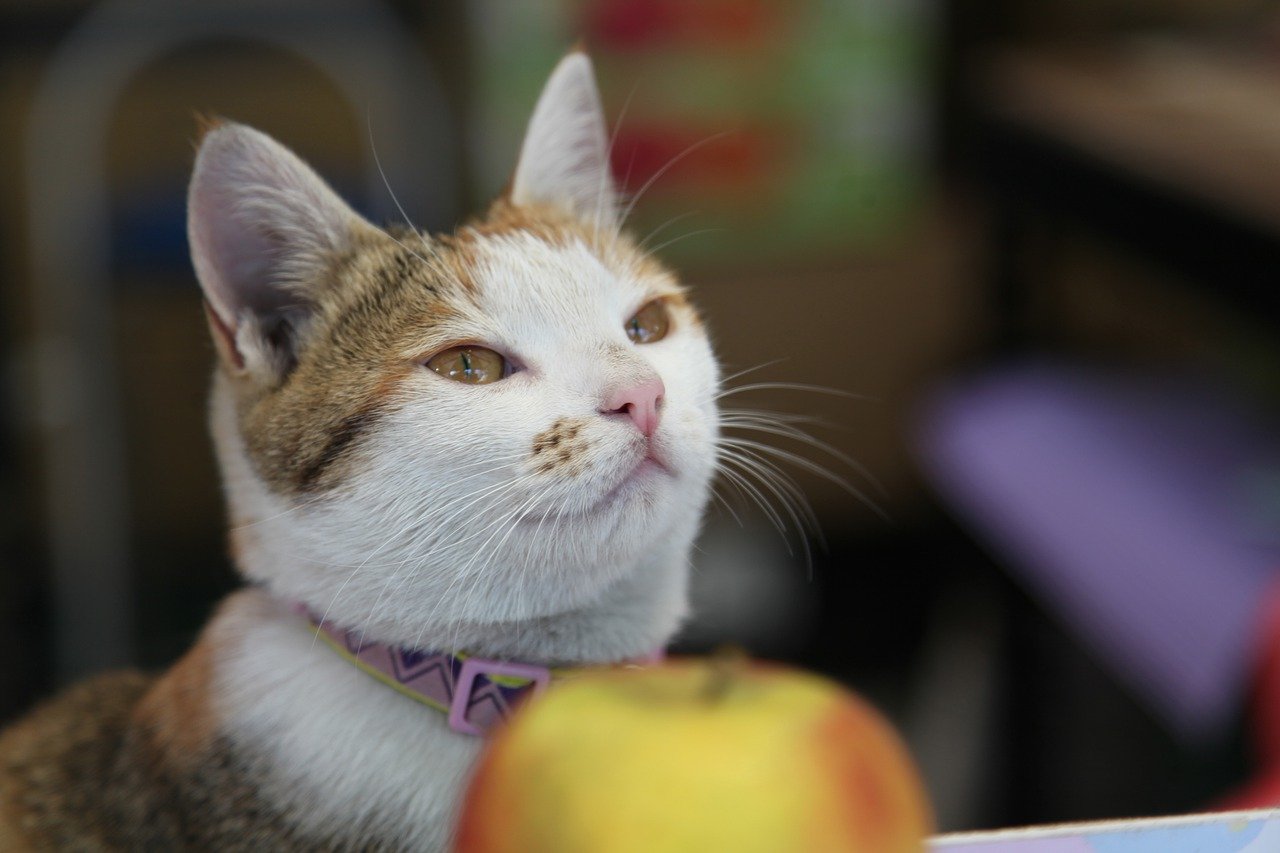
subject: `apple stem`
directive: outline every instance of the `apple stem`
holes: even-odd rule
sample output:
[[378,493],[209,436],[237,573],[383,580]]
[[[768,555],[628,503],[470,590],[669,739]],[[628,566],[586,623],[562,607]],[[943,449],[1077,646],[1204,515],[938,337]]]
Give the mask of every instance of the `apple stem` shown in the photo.
[[744,650],[735,646],[721,646],[710,656],[708,675],[702,694],[707,702],[720,702],[727,695],[734,681],[747,661],[747,656]]

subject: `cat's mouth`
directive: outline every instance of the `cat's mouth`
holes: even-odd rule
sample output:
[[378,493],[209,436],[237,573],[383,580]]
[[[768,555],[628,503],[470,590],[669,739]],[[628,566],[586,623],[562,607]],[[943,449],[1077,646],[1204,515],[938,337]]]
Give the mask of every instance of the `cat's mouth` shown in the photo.
[[651,449],[614,485],[585,509],[550,513],[531,513],[520,520],[527,522],[539,522],[558,519],[568,519],[581,520],[599,517],[625,505],[640,493],[652,488],[656,481],[674,476],[674,472],[660,454]]
[[589,516],[600,515],[626,502],[636,494],[651,485],[655,479],[672,476],[672,472],[668,465],[651,449],[615,486],[610,489],[589,509],[582,515]]

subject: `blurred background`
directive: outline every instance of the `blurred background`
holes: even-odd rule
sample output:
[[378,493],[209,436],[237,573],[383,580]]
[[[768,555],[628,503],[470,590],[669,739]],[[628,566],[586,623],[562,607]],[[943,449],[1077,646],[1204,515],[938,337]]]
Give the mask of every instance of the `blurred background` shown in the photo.
[[737,473],[775,463],[793,478],[815,521],[784,484],[741,489],[723,480],[695,561],[696,616],[676,648],[699,653],[726,641],[830,674],[867,695],[893,718],[917,753],[945,830],[1280,802],[1280,436],[1274,428],[1280,385],[1280,4],[1266,0],[697,0],[190,2],[1,1],[0,33],[0,722],[69,680],[112,665],[166,666],[188,645],[218,598],[234,586],[203,406],[213,358],[185,245],[183,202],[199,112],[252,123],[294,148],[369,217],[399,219],[376,163],[415,224],[452,229],[503,187],[533,101],[555,60],[580,38],[596,58],[606,109],[617,124],[612,165],[635,204],[633,230],[693,284],[735,392],[724,405],[803,418],[770,433],[739,415]]

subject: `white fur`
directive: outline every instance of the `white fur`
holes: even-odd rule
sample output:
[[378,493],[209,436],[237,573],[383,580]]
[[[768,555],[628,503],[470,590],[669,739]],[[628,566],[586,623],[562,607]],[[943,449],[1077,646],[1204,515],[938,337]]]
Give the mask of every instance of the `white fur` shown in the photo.
[[[421,368],[394,389],[395,404],[365,436],[344,480],[319,498],[288,498],[273,491],[254,469],[239,429],[231,381],[222,371],[215,379],[211,403],[213,434],[224,477],[241,571],[282,600],[294,600],[377,641],[555,664],[608,662],[641,656],[666,643],[685,616],[688,558],[708,496],[715,455],[717,367],[703,330],[678,310],[666,339],[641,346],[629,341],[623,324],[650,299],[672,292],[672,282],[630,270],[609,270],[588,245],[554,246],[523,232],[476,239],[475,295],[455,307],[450,332],[501,351],[521,370],[492,385],[468,386]],[[242,594],[218,619],[217,703],[227,731],[263,760],[271,796],[320,834],[376,823],[393,829],[410,849],[437,849],[478,740],[449,732],[442,715],[396,694],[313,641],[302,621],[255,591]],[[522,156],[514,199],[570,205],[577,215],[598,215],[579,179],[589,172],[596,199],[607,176],[589,63],[578,54],[561,63],[539,103]],[[667,388],[652,446],[668,468],[631,476],[649,452],[642,435],[627,418],[602,414],[603,401],[620,389],[657,376]],[[532,451],[535,437],[563,417],[582,423],[575,469],[540,470]],[[569,182],[564,195],[548,194],[554,181]],[[596,119],[580,121],[584,102],[590,101]]]
[[219,652],[212,700],[226,731],[232,732],[239,755],[258,758],[251,766],[264,799],[319,838],[393,837],[406,850],[443,850],[467,773],[481,746],[481,740],[450,733],[444,715],[418,704],[377,683],[318,641],[303,619],[259,591],[248,591],[237,594],[222,610],[211,630]]

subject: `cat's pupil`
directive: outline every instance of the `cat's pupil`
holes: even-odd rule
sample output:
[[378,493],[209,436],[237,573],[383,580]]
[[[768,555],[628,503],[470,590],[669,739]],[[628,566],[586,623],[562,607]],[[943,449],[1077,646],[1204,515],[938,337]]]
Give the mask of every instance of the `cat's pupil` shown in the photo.
[[509,365],[504,357],[492,350],[482,347],[461,346],[448,349],[436,355],[427,361],[427,366],[439,374],[453,380],[468,384],[487,384],[500,380],[511,371]]
[[667,336],[670,326],[670,320],[665,302],[661,298],[650,302],[640,309],[624,326],[628,336],[634,343],[641,344],[653,343]]

